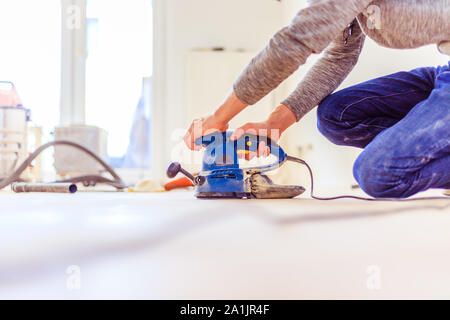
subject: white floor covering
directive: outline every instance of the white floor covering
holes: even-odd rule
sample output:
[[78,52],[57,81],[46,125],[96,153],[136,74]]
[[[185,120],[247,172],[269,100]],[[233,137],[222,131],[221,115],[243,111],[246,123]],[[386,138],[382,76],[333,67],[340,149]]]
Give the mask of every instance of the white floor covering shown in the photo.
[[[350,200],[323,202],[304,199],[284,200],[196,200],[190,191],[146,194],[127,193],[27,194],[0,193],[0,299],[49,298],[69,299],[92,298],[201,299],[327,299],[348,298],[352,299],[411,298],[450,298],[450,200],[441,200],[404,203],[373,203]],[[80,271],[80,288],[69,287],[77,273],[67,274],[69,265]],[[437,191],[426,195],[440,195]]]

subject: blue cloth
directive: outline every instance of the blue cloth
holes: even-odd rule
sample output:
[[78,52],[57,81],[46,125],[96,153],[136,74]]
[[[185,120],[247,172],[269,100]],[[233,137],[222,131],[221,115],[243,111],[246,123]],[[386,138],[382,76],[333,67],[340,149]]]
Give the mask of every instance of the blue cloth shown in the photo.
[[431,188],[441,188],[450,189],[450,63],[446,66],[420,68],[407,72],[401,72],[372,80],[339,91],[325,98],[318,107],[318,129],[334,144],[364,148],[354,165],[353,174],[362,189],[369,195],[379,198],[393,197],[403,198]]

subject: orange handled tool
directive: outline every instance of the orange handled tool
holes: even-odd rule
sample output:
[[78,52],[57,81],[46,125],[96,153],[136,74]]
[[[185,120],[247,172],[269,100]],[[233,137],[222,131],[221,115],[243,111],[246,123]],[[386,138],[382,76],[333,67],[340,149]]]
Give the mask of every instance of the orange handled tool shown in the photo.
[[169,191],[175,189],[184,188],[192,186],[194,186],[193,182],[189,179],[185,177],[177,179],[168,182],[164,185],[164,189],[167,191]]

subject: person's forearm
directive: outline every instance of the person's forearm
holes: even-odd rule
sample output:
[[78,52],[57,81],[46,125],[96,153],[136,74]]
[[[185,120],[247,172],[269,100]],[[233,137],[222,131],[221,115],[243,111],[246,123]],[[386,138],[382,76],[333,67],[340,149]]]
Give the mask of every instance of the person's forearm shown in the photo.
[[235,82],[233,88],[239,98],[251,106],[260,100],[279,85],[284,80],[297,70],[299,66],[304,64],[306,60],[311,54],[322,52],[333,40],[337,35],[342,34],[342,30],[361,12],[374,0],[324,0],[320,1],[313,1],[311,5],[299,12],[289,26],[282,29],[271,39],[269,43],[250,63]]
[[[341,33],[326,50],[323,55],[308,72],[293,92],[281,103],[289,107],[296,115],[298,121],[307,113],[315,107],[327,96],[337,89],[352,70],[356,64],[360,55],[365,40],[365,36],[362,31],[356,19],[353,23],[352,32],[345,43]],[[343,31],[348,34],[348,29]]]
[[234,92],[235,91],[232,91],[221,106],[214,112],[214,115],[217,119],[218,120],[223,123],[227,123],[238,114],[248,106],[248,105],[239,100],[239,99]]

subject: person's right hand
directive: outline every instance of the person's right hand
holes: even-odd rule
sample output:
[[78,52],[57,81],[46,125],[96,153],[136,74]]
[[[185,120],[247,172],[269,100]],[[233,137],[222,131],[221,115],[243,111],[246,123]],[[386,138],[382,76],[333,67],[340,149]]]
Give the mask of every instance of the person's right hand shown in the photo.
[[219,108],[212,114],[204,118],[196,119],[193,121],[184,137],[184,141],[188,148],[192,150],[200,150],[202,146],[195,146],[195,140],[201,137],[218,131],[223,132],[227,130],[229,121],[246,107],[247,105],[238,98],[234,91],[231,92]]
[[188,148],[192,150],[199,150],[203,147],[195,145],[195,140],[201,137],[212,133],[218,131],[223,132],[228,129],[228,123],[223,121],[219,120],[215,114],[213,114],[206,117],[201,118],[193,120],[189,128],[184,137],[184,141]]

